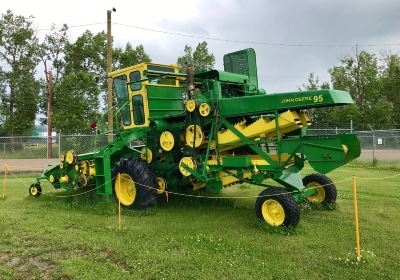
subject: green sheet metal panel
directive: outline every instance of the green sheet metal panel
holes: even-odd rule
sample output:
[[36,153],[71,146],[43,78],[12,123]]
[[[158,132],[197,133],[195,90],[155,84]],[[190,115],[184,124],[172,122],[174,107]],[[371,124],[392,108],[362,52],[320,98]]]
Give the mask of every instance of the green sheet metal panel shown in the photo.
[[242,84],[246,84],[246,83],[249,79],[250,78],[246,75],[216,70],[210,70],[208,71],[196,72],[194,76],[196,78],[202,78],[220,80],[218,81],[226,82]]
[[275,110],[282,111],[290,109],[302,109],[330,106],[335,106],[348,104],[352,104],[353,100],[348,92],[328,89],[326,90],[304,91],[284,93],[270,94],[250,96],[227,98],[221,98],[220,103],[220,114],[223,116],[230,116],[251,115],[257,113],[261,113],[274,112]]
[[247,167],[251,165],[251,158],[247,156],[226,156],[222,158],[222,162],[223,166],[228,168],[232,167],[236,168],[241,167]]
[[224,69],[226,72],[230,72],[245,75],[249,77],[248,85],[254,86],[256,90],[258,87],[257,67],[256,62],[256,54],[253,48],[246,49],[224,55],[223,62],[224,60]]
[[150,118],[156,119],[159,118],[164,118],[180,116],[184,115],[184,107],[183,103],[182,94],[185,90],[184,88],[180,87],[171,87],[153,86],[149,85],[147,88]]

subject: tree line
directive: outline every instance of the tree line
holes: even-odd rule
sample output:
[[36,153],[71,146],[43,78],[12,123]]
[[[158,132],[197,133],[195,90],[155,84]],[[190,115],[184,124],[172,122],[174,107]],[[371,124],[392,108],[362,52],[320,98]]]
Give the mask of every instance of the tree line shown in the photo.
[[376,54],[365,51],[358,51],[356,48],[353,55],[342,58],[339,64],[328,69],[328,73],[330,74],[331,82],[324,82],[320,84],[317,76],[313,73],[310,74],[307,83],[303,85],[302,89],[309,90],[324,89],[331,88],[348,91],[352,97],[355,103],[351,105],[338,107],[315,109],[311,111],[314,126],[319,127],[349,127],[349,120],[353,120],[353,129],[362,130],[400,128],[400,56],[389,52],[384,53],[378,56]]
[[[91,123],[99,120],[105,109],[107,84],[106,73],[106,45],[107,39],[105,31],[95,34],[88,30],[84,31],[74,42],[69,39],[68,26],[64,25],[58,28],[54,24],[40,42],[34,27],[33,17],[26,17],[14,14],[9,10],[0,17],[0,135],[30,135],[38,116],[43,116],[40,120],[42,124],[46,124],[48,99],[47,88],[49,81],[48,71],[52,70],[51,86],[53,90],[53,106],[52,121],[54,129],[68,133],[81,132],[89,129]],[[113,66],[114,70],[145,62],[151,62],[151,58],[142,45],[134,46],[128,43],[122,48],[117,47],[113,48]],[[202,68],[212,68],[215,60],[213,55],[208,53],[207,42],[202,42],[193,50],[191,46],[186,45],[184,49],[184,55],[176,60],[182,70],[187,63]]]

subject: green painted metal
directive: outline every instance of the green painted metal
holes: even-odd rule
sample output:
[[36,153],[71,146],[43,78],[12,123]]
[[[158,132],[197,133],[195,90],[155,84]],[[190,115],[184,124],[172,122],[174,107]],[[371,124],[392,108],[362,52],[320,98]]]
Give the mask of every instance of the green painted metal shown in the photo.
[[[349,93],[332,89],[322,90],[266,94],[258,85],[255,50],[248,49],[224,55],[224,71],[210,70],[195,72],[194,79],[196,90],[187,92],[185,82],[186,74],[176,73],[175,66],[145,64],[116,71],[109,74],[117,83],[115,90],[121,91],[117,94],[119,105],[114,109],[116,124],[122,120],[125,130],[115,126],[116,138],[94,153],[77,155],[77,163],[57,165],[44,172],[37,180],[54,178],[53,187],[73,190],[84,188],[95,188],[98,195],[108,201],[113,192],[111,173],[115,162],[130,156],[141,156],[142,147],[146,147],[152,152],[152,161],[148,164],[155,176],[161,176],[167,180],[169,188],[178,188],[185,185],[192,184],[198,188],[204,186],[211,192],[218,192],[234,183],[246,182],[266,187],[266,180],[273,179],[290,192],[297,202],[311,195],[315,194],[315,190],[306,190],[302,183],[301,171],[306,161],[318,172],[327,173],[360,156],[360,144],[355,134],[347,134],[307,136],[307,124],[303,123],[288,131],[282,130],[279,121],[279,114],[288,110],[299,112],[311,108],[341,106],[354,103]],[[250,124],[261,116],[275,122],[275,132],[269,135],[261,133],[251,138],[247,138],[240,126]],[[203,142],[198,147],[190,146],[186,140],[187,128],[192,125],[201,128],[201,134],[195,136],[203,138]],[[174,147],[166,151],[160,143],[160,137],[164,131],[170,132],[174,139]],[[219,132],[229,131],[238,138],[239,142],[220,144]],[[190,157],[197,165],[193,169],[183,164],[179,167],[179,162],[184,157]],[[86,162],[90,168],[90,172],[86,174],[88,184],[84,187],[82,176]],[[187,111],[185,105],[191,98],[196,105],[194,112]],[[204,116],[200,114],[200,106],[206,104],[210,105],[210,112]],[[133,141],[143,143],[141,147],[130,147]],[[180,172],[180,167],[189,172],[190,176],[183,176]],[[60,178],[67,175],[69,181],[60,183]],[[148,159],[147,149],[143,157]],[[245,119],[247,124],[239,124]],[[142,94],[139,101],[138,93]]]
[[329,89],[323,90],[307,91],[283,93],[248,96],[225,98],[221,98],[220,103],[220,114],[223,116],[241,116],[254,115],[266,113],[272,113],[276,110],[283,111],[291,109],[299,110],[300,109],[306,109],[322,107],[329,107],[346,105],[354,103],[348,92]]
[[184,110],[182,99],[182,94],[185,90],[181,87],[160,87],[152,85],[147,86],[147,90],[149,106],[150,119],[163,119],[167,118],[180,116],[184,116],[185,111]]
[[242,50],[224,55],[223,62],[224,60],[224,70],[228,72],[241,74],[248,77],[246,84],[247,84],[249,89],[251,93],[256,93],[258,88],[258,80],[256,59],[256,55],[254,49],[250,48],[248,49]]

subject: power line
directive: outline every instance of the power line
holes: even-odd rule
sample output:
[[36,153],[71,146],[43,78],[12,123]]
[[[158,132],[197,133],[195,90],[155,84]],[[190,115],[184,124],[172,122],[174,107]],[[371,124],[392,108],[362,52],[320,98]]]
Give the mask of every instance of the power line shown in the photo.
[[[124,27],[142,30],[152,32],[182,37],[192,38],[204,40],[216,41],[234,43],[238,43],[256,45],[275,46],[298,47],[308,47],[331,48],[352,48],[356,46],[363,47],[369,47],[400,46],[400,43],[388,43],[354,44],[322,44],[300,43],[269,42],[263,41],[252,41],[240,40],[228,39],[213,37],[196,35],[169,31],[156,29],[145,27],[126,24],[120,23],[113,23],[113,25],[123,26]],[[91,23],[75,25],[68,26],[68,28],[75,28],[106,24],[106,22],[99,22],[95,23]],[[51,30],[51,28],[41,28],[36,31],[47,31]]]
[[[75,28],[82,27],[91,26],[103,24],[104,24],[105,26],[106,22],[99,22],[95,23],[91,23],[85,24],[74,25],[68,26],[67,24],[69,30],[70,27],[71,28]],[[50,28],[42,28],[40,29],[36,30],[38,31],[48,31],[52,29]]]
[[199,39],[206,40],[220,41],[234,43],[241,43],[257,45],[277,46],[298,47],[310,47],[333,48],[351,48],[357,45],[361,47],[367,47],[390,46],[400,46],[400,43],[393,43],[359,44],[320,44],[292,43],[270,42],[254,41],[236,40],[219,38],[181,33],[174,32],[144,27],[125,24],[119,23],[113,23],[116,25],[147,31],[165,34],[176,36],[186,37]]

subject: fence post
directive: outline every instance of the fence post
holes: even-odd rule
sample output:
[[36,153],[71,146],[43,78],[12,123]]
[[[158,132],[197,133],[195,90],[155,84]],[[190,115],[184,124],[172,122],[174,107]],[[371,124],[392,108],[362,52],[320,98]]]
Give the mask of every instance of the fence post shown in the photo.
[[61,156],[61,131],[60,129],[58,136],[58,158],[62,157]]
[[7,164],[4,164],[4,171],[3,186],[3,193],[2,198],[5,199],[6,193],[6,180],[7,176],[8,166]]
[[350,120],[350,128],[352,134],[353,132],[353,122],[354,121]]
[[376,144],[374,130],[372,133],[372,140],[373,144],[372,142],[373,147],[373,151],[372,155],[373,159],[373,164],[375,164],[376,159],[375,154]]

